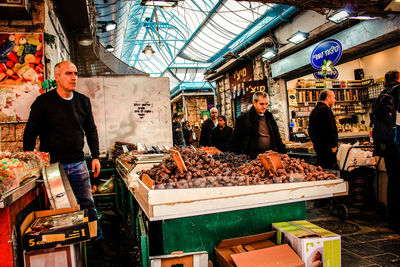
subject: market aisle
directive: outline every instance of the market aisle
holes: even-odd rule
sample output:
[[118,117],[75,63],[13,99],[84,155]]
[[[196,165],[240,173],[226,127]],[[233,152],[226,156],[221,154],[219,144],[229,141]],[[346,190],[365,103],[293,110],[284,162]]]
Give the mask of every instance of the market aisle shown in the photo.
[[[348,267],[365,266],[372,267],[385,267],[400,266],[400,233],[392,231],[386,227],[386,223],[376,215],[375,211],[367,211],[363,213],[355,212],[350,212],[350,219],[344,223],[336,217],[330,215],[328,205],[321,207],[314,207],[314,201],[307,201],[307,219],[320,226],[342,235],[342,267]],[[100,208],[100,211],[103,215],[102,220],[105,238],[112,248],[116,250],[119,256],[112,260],[106,259],[99,255],[92,245],[88,243],[87,251],[88,255],[88,267],[117,266],[140,266],[138,247],[134,245],[128,229],[123,227],[121,220],[114,212],[109,209]]]
[[366,266],[383,267],[400,266],[400,233],[392,231],[386,227],[387,225],[384,220],[378,217],[375,211],[364,211],[363,213],[355,211],[351,212],[348,221],[344,222],[335,217],[330,216],[328,205],[318,208],[314,207],[314,202],[310,200],[307,204],[307,219],[322,227],[342,235],[342,266],[347,267]]
[[87,244],[88,267],[109,267],[113,266],[120,267],[133,267],[140,266],[140,260],[138,254],[138,247],[135,246],[130,234],[130,230],[122,225],[122,221],[120,217],[115,214],[111,209],[102,209],[100,206],[99,212],[102,216],[102,222],[103,232],[105,239],[110,246],[112,248],[117,252],[117,256],[113,259],[107,259],[100,255],[89,241]]

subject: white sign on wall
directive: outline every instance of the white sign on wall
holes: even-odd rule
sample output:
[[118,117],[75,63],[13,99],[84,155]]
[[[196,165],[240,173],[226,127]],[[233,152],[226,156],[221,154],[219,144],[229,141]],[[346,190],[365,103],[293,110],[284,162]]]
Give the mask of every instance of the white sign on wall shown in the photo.
[[169,81],[168,78],[154,78],[139,76],[127,76],[113,77],[106,76],[102,77],[79,78],[78,81],[77,91],[83,93],[91,99],[92,108],[99,135],[100,145],[100,152],[110,151],[116,141],[120,141],[132,143],[140,143],[152,145],[156,144],[172,146],[172,122],[171,115]]

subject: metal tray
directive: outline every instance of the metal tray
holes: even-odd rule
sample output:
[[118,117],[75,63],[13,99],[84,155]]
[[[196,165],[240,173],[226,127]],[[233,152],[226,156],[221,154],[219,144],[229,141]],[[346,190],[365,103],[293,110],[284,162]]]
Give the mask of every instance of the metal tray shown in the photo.
[[50,165],[43,168],[42,173],[46,189],[52,209],[56,209],[69,208],[76,207],[78,204],[70,184],[67,176],[63,168],[60,163],[55,163]]

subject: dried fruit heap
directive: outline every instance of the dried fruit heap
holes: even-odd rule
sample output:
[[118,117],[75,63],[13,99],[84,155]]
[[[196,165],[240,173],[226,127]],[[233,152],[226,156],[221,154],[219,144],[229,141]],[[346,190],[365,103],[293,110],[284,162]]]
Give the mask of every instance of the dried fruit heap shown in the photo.
[[223,153],[210,155],[203,151],[193,151],[182,147],[180,151],[183,160],[187,168],[187,172],[180,173],[171,157],[164,160],[159,164],[148,170],[141,171],[150,176],[155,182],[155,189],[189,188],[230,186],[254,184],[265,184],[310,181],[333,179],[337,179],[335,175],[323,171],[321,167],[317,167],[309,164],[302,160],[294,158],[290,158],[287,154],[280,155],[281,160],[284,168],[277,170],[276,174],[270,170],[265,170],[260,160],[257,159],[250,162],[248,157],[244,155],[236,155],[232,153]]

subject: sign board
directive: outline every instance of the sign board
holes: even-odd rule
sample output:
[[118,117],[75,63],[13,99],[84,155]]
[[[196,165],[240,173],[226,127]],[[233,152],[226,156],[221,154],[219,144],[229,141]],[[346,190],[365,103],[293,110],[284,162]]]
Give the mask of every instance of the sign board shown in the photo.
[[[79,77],[77,84],[77,91],[89,97],[91,102],[93,114],[99,135],[100,151],[107,152],[111,150],[117,140],[124,143],[138,143],[150,145],[172,145],[172,125],[170,99],[169,80],[163,77],[157,78],[134,75],[130,76],[111,76]],[[89,152],[87,145],[85,151]]]
[[335,65],[339,60],[342,54],[342,47],[341,43],[337,40],[333,39],[328,39],[318,44],[314,49],[311,54],[311,64],[314,68],[318,70],[322,70],[324,65],[325,66],[331,64],[331,66]]
[[319,79],[337,79],[339,74],[338,70],[337,69],[333,67],[332,70],[333,71],[327,71],[325,76],[324,74],[323,76],[323,72],[322,70],[313,73],[314,78]]
[[234,69],[230,74],[229,78],[229,82],[231,91],[235,91],[244,87],[243,82],[249,81],[253,80],[253,67],[252,62],[248,61],[250,62],[243,64],[241,64],[239,68]]

